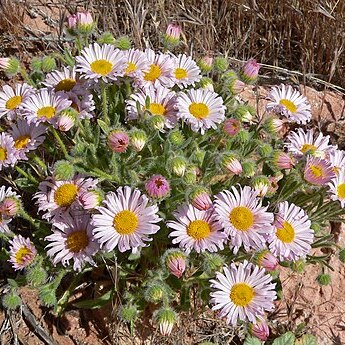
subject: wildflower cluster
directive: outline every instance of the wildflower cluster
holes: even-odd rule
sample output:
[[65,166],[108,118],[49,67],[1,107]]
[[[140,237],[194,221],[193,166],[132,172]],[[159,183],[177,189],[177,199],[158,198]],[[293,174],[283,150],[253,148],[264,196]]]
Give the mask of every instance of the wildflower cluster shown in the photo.
[[[315,256],[311,248],[332,245],[326,229],[327,221],[339,221],[345,206],[345,153],[329,143],[329,137],[310,129],[298,128],[283,138],[279,130],[293,123],[304,125],[311,120],[311,108],[306,98],[291,86],[283,85],[271,88],[266,114],[262,116],[241,97],[242,90],[257,81],[260,64],[250,59],[238,72],[229,68],[228,59],[207,57],[196,59],[184,53],[159,52],[149,48],[142,50],[131,48],[127,38],[115,39],[108,33],[98,37],[98,42],[87,44],[90,38],[97,38],[96,27],[89,12],[82,12],[68,18],[66,32],[76,43],[72,51],[67,49],[59,56],[58,67],[47,71],[37,65],[30,74],[21,72],[26,82],[3,86],[0,96],[0,170],[4,177],[0,193],[0,230],[5,253],[20,281],[37,287],[43,304],[52,306],[58,314],[62,312],[78,281],[85,278],[88,270],[113,267],[117,277],[107,299],[122,298],[119,316],[124,322],[134,323],[146,304],[154,304],[156,311],[152,316],[163,335],[169,335],[178,319],[177,301],[181,301],[181,310],[189,306],[190,288],[196,286],[200,290],[211,287],[212,291],[203,301],[234,327],[245,323],[250,333],[264,340],[268,337],[267,313],[273,310],[279,291],[279,264],[292,267],[296,261],[318,263],[323,271],[329,266],[326,257]],[[181,28],[175,24],[169,26],[163,38],[165,49],[179,47]],[[13,75],[14,58],[0,58],[0,68],[9,76]],[[21,226],[14,227],[10,223],[14,217],[21,217]],[[113,291],[121,292],[115,297]]]

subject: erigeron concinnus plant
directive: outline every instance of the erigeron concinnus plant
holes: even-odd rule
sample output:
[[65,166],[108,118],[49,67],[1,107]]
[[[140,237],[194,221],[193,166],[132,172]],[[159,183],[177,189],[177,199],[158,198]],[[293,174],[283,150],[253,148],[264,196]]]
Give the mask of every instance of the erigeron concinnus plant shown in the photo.
[[[0,227],[3,259],[8,261],[13,269],[3,304],[10,309],[19,305],[18,287],[27,284],[38,289],[43,304],[51,307],[60,316],[74,291],[82,282],[91,283],[89,271],[108,274],[109,285],[100,298],[73,303],[75,307],[99,307],[111,300],[121,307],[117,313],[121,320],[128,323],[132,332],[144,310],[150,310],[153,320],[164,336],[170,335],[181,311],[191,311],[190,297],[192,293],[233,328],[244,325],[251,335],[265,341],[269,337],[270,314],[280,293],[279,265],[293,268],[302,263],[318,264],[323,275],[330,268],[327,255],[317,255],[314,248],[336,246],[326,228],[330,221],[341,221],[345,204],[345,153],[329,143],[329,138],[311,129],[298,128],[282,138],[280,129],[295,123],[304,125],[311,120],[311,109],[307,99],[291,86],[282,85],[271,88],[266,114],[260,115],[240,97],[244,87],[257,81],[260,64],[251,59],[238,71],[231,70],[225,57],[191,57],[184,53],[130,48],[130,42],[125,36],[115,40],[110,33],[98,36],[90,13],[80,13],[69,18],[66,31],[74,40],[75,46],[57,55],[59,68],[45,73],[53,64],[34,62],[35,69],[26,73],[20,66],[14,71],[15,58],[0,58],[0,68],[9,75],[20,72],[26,82],[3,86],[0,96],[0,166],[3,185],[0,189]],[[165,48],[179,47],[180,26],[169,25],[163,39]],[[19,217],[14,228],[12,220]]]

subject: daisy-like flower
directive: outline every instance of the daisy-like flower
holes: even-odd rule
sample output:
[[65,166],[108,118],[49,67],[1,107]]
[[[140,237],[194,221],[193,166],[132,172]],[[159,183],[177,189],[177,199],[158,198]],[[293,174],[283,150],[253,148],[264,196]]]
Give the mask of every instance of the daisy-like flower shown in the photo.
[[37,251],[35,247],[32,243],[29,238],[25,238],[19,235],[13,238],[13,239],[9,241],[10,247],[10,259],[8,260],[12,265],[15,270],[19,270],[23,269],[32,263],[37,253]]
[[56,93],[47,89],[40,89],[37,93],[32,95],[23,105],[24,115],[29,122],[51,122],[54,117],[61,111],[68,108],[72,102],[66,98],[66,96],[60,92]]
[[172,213],[177,221],[171,221],[167,223],[167,226],[174,230],[168,235],[175,238],[172,241],[173,244],[179,244],[180,248],[184,249],[187,254],[194,250],[198,253],[206,251],[215,252],[224,249],[224,242],[227,238],[227,236],[222,230],[222,226],[216,221],[213,209],[211,209],[204,211],[199,210],[191,205],[182,205],[176,212]]
[[47,129],[44,125],[40,124],[33,123],[29,123],[24,119],[18,119],[16,124],[11,125],[10,133],[14,141],[14,145],[18,159],[24,160],[28,159],[26,155],[27,152],[34,150],[40,145],[42,144],[45,139],[45,134]]
[[280,258],[281,261],[286,260],[290,261],[305,257],[309,251],[314,238],[314,233],[310,226],[311,226],[311,222],[303,209],[292,203],[290,204],[286,201],[279,204],[279,210],[275,217],[274,227],[274,231],[268,240],[269,242],[269,248],[273,255]]
[[195,61],[191,57],[184,54],[179,54],[174,60],[174,66],[172,74],[174,82],[178,87],[182,89],[187,87],[190,85],[194,86],[195,82],[199,82],[201,78],[201,72]]
[[265,273],[265,269],[252,264],[245,260],[243,263],[238,264],[233,263],[229,266],[224,268],[224,274],[217,272],[216,279],[211,280],[211,287],[215,289],[210,295],[212,297],[210,302],[213,304],[212,310],[220,310],[219,317],[226,317],[227,323],[236,326],[239,320],[244,321],[249,321],[253,323],[257,323],[257,318],[262,319],[264,315],[265,311],[271,311],[275,308],[273,302],[276,298],[275,284],[271,283],[272,279],[271,275]]
[[[132,120],[136,119],[140,116],[138,113],[137,104],[139,104],[140,109],[143,111],[147,110],[153,115],[158,115],[164,117],[164,124],[166,128],[172,128],[176,125],[177,121],[176,113],[177,113],[175,108],[176,100],[175,92],[161,86],[156,87],[150,86],[146,88],[131,96],[131,99],[126,101],[128,114],[127,117],[128,120]],[[149,106],[146,110],[147,101],[147,97],[149,101]]]
[[138,80],[139,84],[144,87],[152,86],[156,87],[160,86],[169,87],[173,86],[174,83],[172,79],[172,73],[174,64],[172,59],[169,55],[160,53],[156,53],[152,50],[148,48],[144,51],[149,62],[149,68],[144,74],[142,80]]
[[205,130],[211,128],[216,129],[216,125],[224,121],[225,115],[225,107],[222,98],[215,92],[205,89],[192,89],[185,93],[181,93],[177,99],[178,117],[181,118],[191,125],[192,130],[196,132],[200,130],[203,135]]
[[229,236],[235,255],[243,244],[245,250],[248,251],[251,249],[261,249],[265,247],[266,238],[273,230],[272,224],[274,219],[273,213],[267,212],[267,207],[262,206],[258,197],[258,193],[248,186],[238,189],[232,186],[232,191],[226,190],[218,194],[214,203],[218,221],[224,227],[225,231]]
[[329,143],[329,136],[325,136],[321,133],[315,138],[313,129],[309,130],[305,133],[303,129],[299,128],[296,132],[292,132],[288,135],[287,140],[285,146],[296,158],[301,159],[303,156],[308,154],[317,157],[324,158],[328,152],[332,150],[332,146]]
[[16,84],[14,90],[8,85],[3,85],[3,90],[0,94],[0,118],[5,115],[10,119],[14,119],[15,115],[21,113],[20,106],[33,94],[34,90],[32,87],[25,83],[21,84]]
[[79,200],[82,194],[86,191],[95,189],[98,181],[91,178],[85,178],[77,174],[74,178],[68,181],[59,181],[49,177],[44,181],[39,184],[39,191],[35,194],[34,198],[37,199],[38,211],[44,211],[45,213],[42,218],[48,220],[52,218],[57,221],[64,217],[67,212],[73,209],[82,209],[83,205]]
[[133,78],[142,80],[143,78],[143,74],[148,71],[150,65],[147,57],[145,53],[137,49],[133,48],[123,52],[126,63],[125,71],[125,75]]
[[266,107],[268,111],[272,111],[278,113],[285,116],[292,122],[296,122],[300,124],[305,124],[310,121],[312,116],[311,111],[311,107],[306,97],[305,97],[298,91],[292,88],[290,85],[286,86],[282,83],[281,86],[273,87],[271,91],[268,96],[272,102],[268,103]]
[[329,184],[329,186],[331,194],[331,199],[334,200],[339,200],[342,208],[345,208],[345,169],[342,169],[338,174]]
[[77,117],[80,119],[89,119],[94,116],[93,112],[95,108],[95,103],[92,95],[88,90],[89,86],[88,82],[78,84],[80,85],[73,91],[65,93],[68,100],[72,102],[70,107],[74,109],[78,113]]
[[308,157],[304,171],[304,179],[308,182],[315,185],[325,185],[329,183],[336,176],[334,171],[330,163],[326,160],[315,157]]
[[0,132],[0,172],[4,167],[13,166],[17,161],[17,156],[16,152],[15,143],[12,137],[6,133],[2,132],[1,134]]
[[119,76],[123,76],[126,65],[123,53],[112,45],[106,44],[101,46],[97,43],[93,43],[86,47],[81,51],[81,55],[76,57],[76,71],[81,73],[84,78],[93,80],[96,82],[101,78],[105,83],[109,80],[117,80]]
[[48,256],[53,257],[53,264],[55,265],[59,262],[61,262],[63,266],[69,265],[69,261],[73,259],[73,269],[76,271],[80,271],[86,263],[90,263],[92,265],[96,265],[92,257],[99,251],[99,245],[92,235],[93,228],[90,222],[91,219],[89,214],[82,214],[80,215],[67,215],[59,222],[53,222],[53,233],[45,238],[45,240],[50,242],[46,247]]
[[331,164],[336,175],[338,175],[341,170],[345,170],[345,151],[341,150],[334,149],[333,151],[329,152],[329,154],[328,159]]
[[47,73],[46,79],[41,83],[43,84],[48,88],[53,88],[55,92],[64,91],[66,92],[73,91],[75,87],[78,87],[78,80],[76,74],[75,67],[63,67],[63,70],[61,71],[56,70],[48,74]]
[[132,249],[133,253],[137,252],[139,248],[147,246],[145,242],[153,240],[147,236],[157,233],[160,228],[156,223],[161,220],[157,214],[158,210],[157,205],[148,205],[149,199],[137,189],[132,190],[129,186],[126,186],[117,188],[116,192],[109,192],[106,196],[104,203],[105,207],[98,207],[99,214],[93,215],[92,223],[95,227],[94,232],[95,237],[108,252],[112,251],[116,246],[122,252]]

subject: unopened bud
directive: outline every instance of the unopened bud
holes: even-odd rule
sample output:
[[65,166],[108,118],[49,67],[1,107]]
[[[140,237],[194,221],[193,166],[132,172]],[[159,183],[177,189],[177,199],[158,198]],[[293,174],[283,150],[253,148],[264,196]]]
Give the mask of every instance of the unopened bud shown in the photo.
[[239,175],[242,173],[243,169],[241,164],[239,160],[232,154],[225,154],[222,159],[221,164],[223,168],[224,168],[235,175]]
[[258,176],[254,178],[253,177],[252,186],[254,189],[254,190],[258,192],[258,196],[261,197],[265,196],[267,193],[270,186],[270,184],[269,180],[267,176],[261,175],[263,176]]
[[193,206],[199,210],[203,210],[205,211],[212,207],[212,201],[209,194],[205,188],[200,187],[195,190],[195,191],[191,193],[191,202]]
[[68,180],[72,179],[75,174],[75,170],[73,166],[70,162],[63,160],[59,160],[54,164],[53,171],[53,175],[54,179],[59,180]]
[[131,40],[126,36],[122,36],[118,38],[117,38],[114,43],[115,47],[116,47],[121,50],[129,50],[131,47]]
[[156,313],[155,317],[156,321],[157,322],[159,326],[160,332],[163,336],[168,336],[170,335],[174,325],[175,324],[177,320],[177,316],[175,311],[174,311],[170,308],[162,308]]
[[41,59],[42,64],[42,71],[47,73],[53,71],[55,68],[56,70],[56,62],[54,58],[50,56],[46,56]]
[[275,270],[277,267],[279,263],[278,259],[268,250],[266,249],[263,250],[255,254],[254,258],[254,262],[261,267],[264,267],[266,270],[271,271]]
[[260,66],[255,59],[249,59],[245,64],[241,72],[241,76],[243,80],[244,81],[248,84],[253,84],[257,81],[259,72]]
[[130,140],[131,144],[136,151],[139,152],[143,149],[147,141],[147,137],[146,133],[142,130],[135,130],[130,133]]
[[232,118],[224,121],[223,128],[224,132],[231,137],[235,136],[240,130],[241,128],[241,122],[237,119]]
[[228,69],[229,65],[227,58],[223,57],[216,57],[214,61],[214,65],[216,70],[220,72],[224,72]]
[[198,65],[203,73],[207,73],[211,71],[213,66],[213,58],[209,56],[206,56],[204,57],[198,61]]
[[177,278],[181,278],[186,268],[186,262],[187,258],[186,256],[181,250],[177,249],[169,249],[171,250],[167,250],[163,257],[163,261],[166,266],[172,275],[176,276]]
[[129,137],[127,133],[121,130],[114,130],[109,133],[107,140],[107,144],[108,146],[113,152],[122,153],[126,151],[129,144]]
[[249,327],[249,333],[262,341],[266,341],[269,336],[270,332],[269,333],[269,328],[266,321],[262,320],[256,320],[258,321],[254,324],[250,324]]

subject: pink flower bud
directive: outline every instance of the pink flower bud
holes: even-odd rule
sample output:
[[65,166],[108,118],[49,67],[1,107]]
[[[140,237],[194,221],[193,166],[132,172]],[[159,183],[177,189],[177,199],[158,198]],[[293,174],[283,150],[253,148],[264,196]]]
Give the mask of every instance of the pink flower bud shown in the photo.
[[118,130],[114,130],[109,134],[107,143],[111,150],[118,153],[122,153],[126,151],[129,144],[129,138],[128,134],[123,131]]
[[181,278],[186,268],[186,262],[185,258],[181,257],[174,257],[176,258],[172,258],[167,261],[167,265],[170,271],[170,273],[178,278]]
[[54,124],[54,128],[55,127],[60,130],[60,131],[65,132],[72,128],[74,126],[75,122],[75,118],[66,114],[60,114],[62,115],[58,116]]
[[232,94],[236,94],[241,93],[246,85],[244,82],[238,79],[234,79],[230,81],[229,88],[232,93]]
[[103,197],[101,193],[99,191],[95,190],[90,190],[82,192],[79,196],[79,201],[83,208],[87,210],[93,209],[100,205],[102,201]]
[[249,59],[245,64],[242,71],[242,74],[241,74],[244,81],[248,83],[254,83],[257,79],[260,67],[260,66],[255,59]]
[[159,175],[154,175],[147,181],[145,185],[145,189],[149,196],[153,198],[162,198],[166,196],[167,196],[170,191],[170,186],[168,181],[163,176]]
[[210,56],[206,56],[199,60],[199,67],[201,68],[202,72],[206,72],[206,73],[211,71],[213,64],[213,58]]
[[8,68],[10,64],[10,60],[12,59],[9,58],[0,58],[0,69],[3,70],[7,69]]
[[200,191],[195,193],[192,199],[192,205],[199,210],[208,210],[211,206],[212,208],[212,201],[209,195],[206,191]]
[[288,154],[284,152],[277,152],[274,158],[274,162],[276,166],[280,169],[289,169],[293,168],[294,164],[292,157]]
[[272,271],[276,269],[279,263],[278,259],[267,249],[265,249],[255,254],[254,259],[257,265],[264,268],[269,271]]
[[223,159],[222,164],[224,168],[225,168],[232,173],[236,175],[240,175],[242,172],[242,166],[238,159],[233,156],[229,155],[231,156],[225,156]]
[[75,29],[77,25],[77,18],[76,14],[72,14],[74,15],[69,15],[67,18],[67,25],[68,29]]
[[256,337],[262,341],[266,341],[269,335],[269,328],[265,320],[258,320],[256,324],[250,324],[249,329],[250,334]]
[[182,29],[181,28],[178,24],[170,23],[167,28],[166,31],[166,37],[169,39],[178,41],[179,40]]
[[228,119],[224,121],[224,132],[230,136],[234,136],[240,131],[241,127],[241,123],[239,120],[235,119],[231,118],[233,119]]
[[18,213],[20,209],[20,201],[14,198],[8,197],[7,199],[6,197],[0,205],[0,220],[1,218],[1,214],[6,215],[4,216],[12,217],[18,214]]
[[85,11],[81,11],[83,12],[78,12],[76,13],[77,25],[80,26],[86,26],[93,25],[94,22],[92,17],[90,13],[91,12]]

